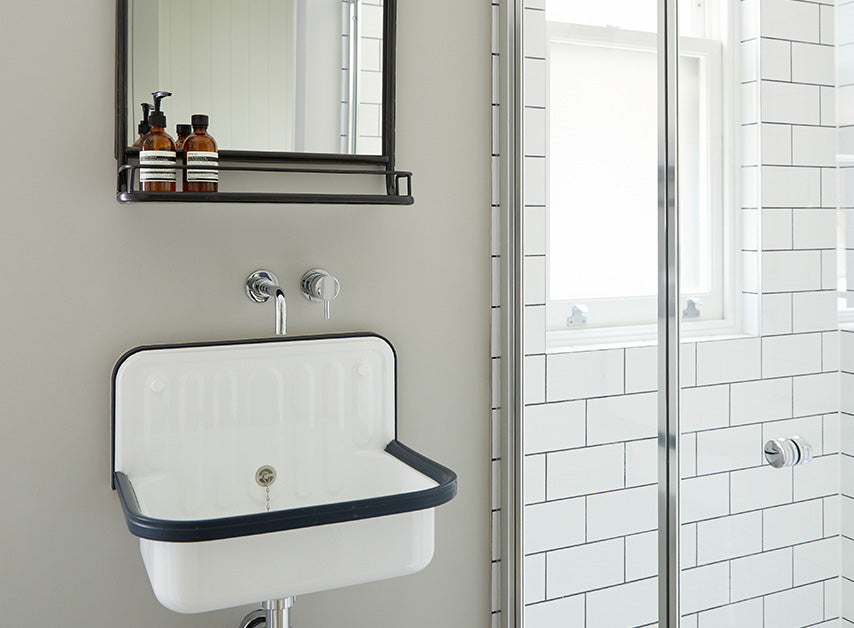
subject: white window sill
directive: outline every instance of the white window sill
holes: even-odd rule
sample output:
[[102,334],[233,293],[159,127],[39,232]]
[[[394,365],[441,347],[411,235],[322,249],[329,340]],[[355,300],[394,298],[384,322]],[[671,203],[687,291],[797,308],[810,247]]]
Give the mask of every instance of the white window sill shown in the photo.
[[840,326],[840,330],[849,331],[854,331],[854,308],[839,308],[838,313],[838,318]]
[[[546,354],[552,354],[578,352],[610,349],[658,346],[657,325],[637,325],[633,326],[547,331],[546,336]],[[748,338],[753,336],[736,327],[729,321],[706,321],[700,322],[683,323],[681,344]]]

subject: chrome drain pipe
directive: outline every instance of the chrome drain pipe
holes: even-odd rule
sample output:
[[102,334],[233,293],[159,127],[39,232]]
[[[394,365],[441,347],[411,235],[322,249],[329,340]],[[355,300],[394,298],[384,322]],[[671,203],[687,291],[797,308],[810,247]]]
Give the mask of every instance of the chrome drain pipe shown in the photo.
[[261,603],[261,608],[253,611],[244,617],[238,628],[290,628],[290,609],[293,605],[294,597],[288,597],[281,599],[269,600]]
[[266,624],[265,628],[290,628],[290,608],[293,606],[294,597],[289,597],[281,599],[268,600],[261,603],[266,615]]

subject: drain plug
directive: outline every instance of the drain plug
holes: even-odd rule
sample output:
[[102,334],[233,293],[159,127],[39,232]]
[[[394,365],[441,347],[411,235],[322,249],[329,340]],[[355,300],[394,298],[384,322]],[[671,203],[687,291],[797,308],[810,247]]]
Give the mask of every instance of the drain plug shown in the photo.
[[255,479],[258,484],[263,487],[268,487],[274,483],[276,479],[276,470],[271,466],[265,465],[256,470]]

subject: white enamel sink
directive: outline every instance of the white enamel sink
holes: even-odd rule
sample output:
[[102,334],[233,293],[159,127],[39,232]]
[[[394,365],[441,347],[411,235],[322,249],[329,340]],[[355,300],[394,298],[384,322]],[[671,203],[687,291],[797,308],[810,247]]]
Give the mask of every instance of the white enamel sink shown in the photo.
[[[141,554],[156,597],[166,608],[183,613],[202,612],[340,587],[413,573],[425,567],[432,558],[434,544],[434,508],[456,495],[456,476],[449,470],[400,444],[395,435],[395,357],[388,341],[371,333],[348,335],[134,349],[118,361],[113,377],[114,479],[130,531],[140,537]],[[266,465],[276,470],[267,512],[266,489],[256,482],[256,472]]]

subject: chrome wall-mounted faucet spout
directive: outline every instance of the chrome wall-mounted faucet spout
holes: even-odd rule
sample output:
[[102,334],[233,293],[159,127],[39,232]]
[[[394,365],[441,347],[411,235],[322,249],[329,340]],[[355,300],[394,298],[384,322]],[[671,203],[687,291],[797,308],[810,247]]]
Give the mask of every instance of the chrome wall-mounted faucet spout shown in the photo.
[[245,283],[245,290],[249,299],[257,303],[264,303],[273,296],[275,300],[276,311],[275,318],[276,335],[286,335],[287,306],[285,293],[281,288],[275,275],[269,271],[259,269],[248,276]]

